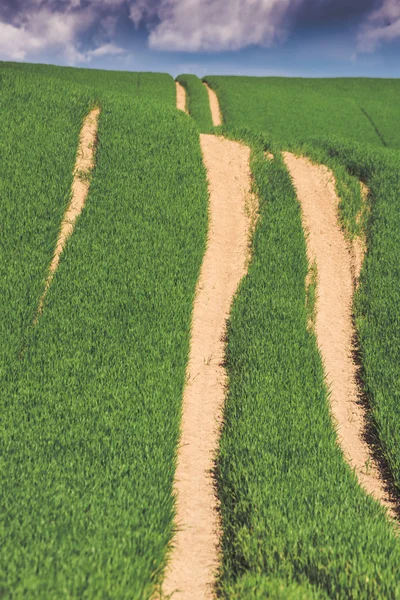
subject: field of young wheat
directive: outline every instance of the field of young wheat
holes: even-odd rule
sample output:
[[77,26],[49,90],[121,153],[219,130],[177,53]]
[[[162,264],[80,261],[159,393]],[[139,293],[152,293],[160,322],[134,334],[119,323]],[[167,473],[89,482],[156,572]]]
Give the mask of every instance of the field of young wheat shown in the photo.
[[[400,328],[400,145],[398,80],[320,80],[208,76],[181,75],[176,79],[185,89],[187,115],[177,110],[174,78],[164,74],[113,72],[0,62],[0,478],[1,498],[0,594],[5,598],[160,598],[176,530],[185,525],[176,521],[179,491],[175,478],[185,406],[194,301],[204,282],[199,276],[212,231],[209,196],[216,189],[201,153],[200,134],[216,134],[251,148],[250,174],[258,209],[244,198],[253,229],[245,275],[234,298],[224,337],[226,382],[213,479],[219,506],[219,560],[209,596],[237,599],[400,598],[400,545],[397,534],[400,490]],[[307,258],[308,233],[304,228],[298,194],[282,154],[288,151],[331,169],[339,199],[338,222],[349,245],[355,238],[364,240],[366,254],[351,310],[360,399],[365,415],[363,443],[378,467],[392,512],[365,491],[339,440],[331,404],[331,385],[314,329],[319,276]],[[94,106],[100,110],[92,170],[83,175],[90,190],[41,305],[63,218],[70,203],[80,132],[85,118]],[[205,81],[218,95],[223,125],[214,128]],[[203,363],[212,364],[212,347]],[[209,327],[206,302],[203,327]],[[194,588],[185,598],[199,598]]]

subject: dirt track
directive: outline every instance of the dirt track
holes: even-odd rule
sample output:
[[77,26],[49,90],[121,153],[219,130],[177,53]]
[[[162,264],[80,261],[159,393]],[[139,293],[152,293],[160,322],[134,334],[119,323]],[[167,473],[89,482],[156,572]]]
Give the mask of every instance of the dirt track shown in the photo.
[[61,227],[52,261],[50,265],[48,278],[45,286],[45,290],[39,304],[38,311],[38,316],[43,308],[44,300],[56,270],[59,264],[60,258],[67,240],[73,231],[77,217],[81,214],[88,194],[90,183],[88,177],[94,166],[95,149],[100,108],[93,108],[85,119],[81,130],[72,186],[70,203],[64,215]]
[[193,309],[190,354],[183,403],[182,427],[175,486],[177,498],[177,523],[179,530],[175,537],[170,566],[167,571],[163,592],[181,600],[204,600],[213,597],[213,585],[218,562],[219,523],[212,471],[217,449],[225,395],[226,373],[222,365],[224,358],[224,334],[232,300],[240,281],[245,274],[248,257],[248,246],[251,223],[247,204],[252,198],[250,191],[250,149],[241,144],[210,135],[201,135],[201,146],[209,181],[209,230],[207,247],[202,266]]
[[188,112],[186,104],[186,91],[184,87],[178,82],[176,82],[176,103],[177,109],[178,109],[188,114]]
[[212,117],[213,125],[218,126],[222,125],[222,121],[219,103],[218,98],[215,92],[205,83],[204,84],[208,93],[211,113]]
[[352,252],[338,224],[338,209],[339,199],[336,193],[333,174],[326,167],[313,165],[307,158],[299,158],[289,153],[284,153],[284,159],[293,180],[302,210],[303,225],[307,236],[307,252],[310,265],[316,262],[317,272],[316,334],[325,369],[327,382],[331,392],[330,399],[332,413],[337,425],[338,441],[347,460],[354,469],[362,486],[393,513],[385,487],[363,436],[365,425],[365,414],[360,402],[360,392],[357,382],[357,367],[353,360],[353,341],[355,334],[352,319],[352,303],[355,284],[361,268],[363,252],[362,248]]

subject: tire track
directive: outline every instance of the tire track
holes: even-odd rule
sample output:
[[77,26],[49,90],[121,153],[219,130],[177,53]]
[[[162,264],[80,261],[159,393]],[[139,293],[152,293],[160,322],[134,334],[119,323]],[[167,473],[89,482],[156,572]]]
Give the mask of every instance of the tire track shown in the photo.
[[57,241],[56,247],[50,267],[43,294],[40,300],[34,324],[37,324],[39,318],[43,310],[45,298],[59,264],[61,255],[67,241],[74,229],[76,220],[83,210],[90,187],[90,173],[94,167],[95,154],[100,108],[96,107],[90,111],[85,119],[81,130],[72,186],[70,203],[65,213],[62,221],[59,235]]
[[208,93],[213,124],[214,126],[218,126],[222,125],[222,120],[220,108],[218,98],[214,90],[211,89],[207,83],[204,83]]
[[186,90],[177,80],[176,83],[176,101],[177,109],[182,111],[188,114],[186,96]]
[[207,248],[203,261],[193,309],[190,354],[187,372],[187,382],[184,390],[181,435],[174,490],[177,498],[177,532],[173,541],[173,548],[163,587],[163,593],[184,600],[203,600],[212,598],[215,575],[219,564],[218,555],[220,528],[213,475],[214,461],[218,446],[227,379],[224,366],[226,322],[228,318],[232,301],[239,284],[247,269],[251,223],[247,204],[251,197],[250,149],[242,144],[211,135],[201,134],[200,139],[202,152],[209,179],[209,228]]
[[347,243],[338,223],[338,213],[339,199],[336,193],[333,174],[328,168],[312,164],[308,158],[299,158],[287,152],[282,154],[293,181],[302,211],[303,226],[306,234],[308,260],[310,264],[317,263],[317,290],[315,331],[325,370],[327,383],[331,393],[330,398],[331,409],[336,425],[338,442],[347,461],[354,470],[362,487],[387,508],[391,516],[395,517],[395,511],[376,463],[364,438],[366,420],[362,400],[362,392],[358,384],[359,378],[358,368],[353,359],[355,332],[352,317],[353,294],[361,266],[362,257],[356,257]]

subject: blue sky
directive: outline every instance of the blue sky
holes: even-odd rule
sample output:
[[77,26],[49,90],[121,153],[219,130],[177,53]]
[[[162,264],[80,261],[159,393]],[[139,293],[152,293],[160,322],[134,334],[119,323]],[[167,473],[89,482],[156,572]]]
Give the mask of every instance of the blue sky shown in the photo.
[[185,71],[202,76],[208,74],[237,74],[263,76],[345,76],[400,77],[400,0],[0,0],[0,60],[10,60],[123,70],[143,70],[168,72],[175,76]]

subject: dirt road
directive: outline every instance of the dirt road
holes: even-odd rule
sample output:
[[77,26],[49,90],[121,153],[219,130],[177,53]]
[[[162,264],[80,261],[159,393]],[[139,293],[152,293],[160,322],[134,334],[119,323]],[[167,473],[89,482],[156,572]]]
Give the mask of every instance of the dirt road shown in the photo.
[[170,566],[167,571],[163,592],[181,600],[205,600],[213,597],[213,585],[218,564],[219,523],[212,471],[217,450],[227,381],[224,366],[224,335],[233,297],[246,270],[248,259],[251,220],[246,205],[252,201],[249,159],[251,150],[244,145],[211,135],[201,135],[201,146],[209,181],[209,230],[207,247],[202,266],[193,310],[191,343],[186,386],[184,392],[182,426],[175,485],[177,500],[177,523],[179,530],[175,537]]
[[330,399],[332,413],[336,423],[338,440],[346,459],[355,470],[360,483],[366,491],[387,507],[393,514],[391,505],[378,469],[372,457],[368,446],[363,437],[365,426],[365,413],[360,401],[361,392],[358,385],[358,369],[353,359],[355,332],[352,317],[352,304],[355,285],[361,266],[361,259],[360,251],[354,253],[346,240],[338,222],[338,211],[339,199],[336,193],[333,174],[325,167],[312,164],[309,159],[297,157],[289,153],[284,153],[284,159],[293,180],[301,207],[304,230],[306,234],[308,259],[311,266],[315,261],[317,269],[316,336],[325,369],[327,383],[331,392]]

